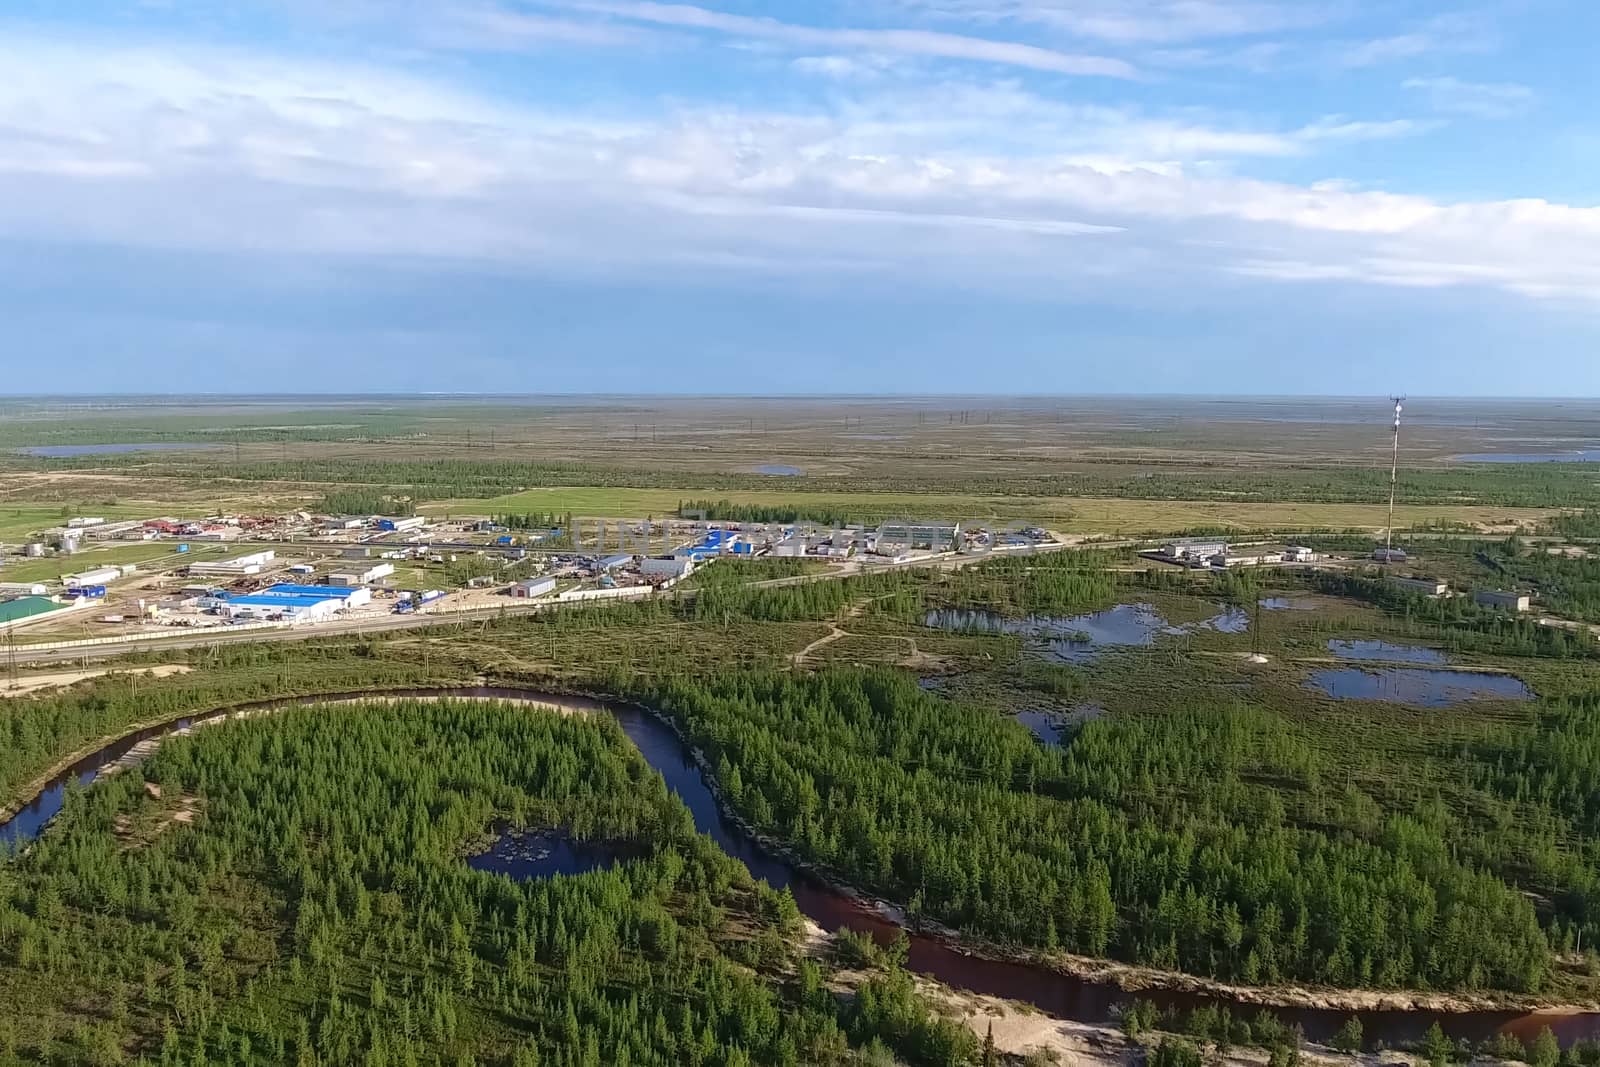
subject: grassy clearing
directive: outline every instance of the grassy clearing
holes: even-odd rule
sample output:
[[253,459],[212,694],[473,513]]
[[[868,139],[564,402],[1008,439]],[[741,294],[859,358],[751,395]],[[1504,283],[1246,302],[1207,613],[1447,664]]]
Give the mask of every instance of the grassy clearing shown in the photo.
[[[783,506],[847,512],[868,521],[897,516],[970,520],[1045,522],[1064,532],[1124,536],[1210,527],[1250,529],[1381,529],[1388,521],[1386,506],[1362,504],[1283,503],[1146,500],[1062,497],[992,497],[952,494],[828,493],[731,490],[721,494],[734,504]],[[673,514],[681,502],[704,494],[697,490],[590,487],[554,487],[489,498],[465,498],[431,502],[419,510],[435,516],[525,511],[569,511],[582,517],[659,517]],[[1508,524],[1534,525],[1557,512],[1553,509],[1450,505],[1398,507],[1396,525],[1417,526],[1433,523]]]

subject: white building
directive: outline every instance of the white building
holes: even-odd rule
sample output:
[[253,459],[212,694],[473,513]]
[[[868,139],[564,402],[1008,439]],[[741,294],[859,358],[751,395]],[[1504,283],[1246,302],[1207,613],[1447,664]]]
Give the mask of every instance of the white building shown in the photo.
[[1166,544],[1162,550],[1162,556],[1175,561],[1205,561],[1217,556],[1227,556],[1229,547],[1227,542],[1211,539],[1190,538],[1177,540]]
[[330,573],[327,577],[329,582],[336,585],[353,586],[365,586],[394,574],[395,568],[392,563],[377,563],[361,571],[338,572]]
[[664,577],[670,579],[680,579],[688,576],[693,570],[695,565],[693,559],[668,557],[664,558],[654,557],[645,557],[640,564],[641,573],[647,577]]
[[1448,592],[1448,584],[1444,581],[1427,578],[1415,578],[1392,576],[1388,580],[1398,588],[1428,597],[1439,597]]
[[1529,594],[1503,591],[1480,591],[1474,594],[1474,601],[1476,605],[1506,610],[1519,613],[1530,610],[1531,600]]
[[781,541],[771,547],[771,556],[792,558],[805,556],[807,551],[807,541],[802,537],[796,537]]
[[1319,555],[1313,550],[1304,546],[1288,546],[1283,555],[1283,562],[1292,563],[1313,563],[1317,561]]
[[242,576],[259,574],[266,565],[275,559],[275,550],[266,550],[226,560],[198,562],[189,565],[191,575]]
[[102,517],[75,517],[67,519],[67,528],[79,529],[103,524],[106,520]]
[[535,598],[549,595],[555,592],[556,586],[556,580],[551,577],[539,577],[526,579],[513,584],[511,588],[511,595],[520,598]]
[[369,520],[364,517],[342,517],[332,517],[322,520],[323,527],[330,530],[352,530],[366,528],[369,524]]
[[63,583],[69,588],[100,585],[113,581],[123,576],[120,568],[108,566],[87,571],[79,574],[69,575],[63,579]]
[[45,596],[48,588],[42,583],[14,582],[2,582],[0,586],[0,597],[27,596]]

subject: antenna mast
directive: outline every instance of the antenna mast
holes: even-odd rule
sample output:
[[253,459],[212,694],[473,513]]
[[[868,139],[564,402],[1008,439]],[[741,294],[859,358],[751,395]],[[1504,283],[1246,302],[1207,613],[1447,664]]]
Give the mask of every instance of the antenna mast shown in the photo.
[[1393,450],[1391,473],[1391,486],[1385,556],[1386,563],[1392,557],[1394,520],[1397,486],[1399,440],[1404,397],[1394,397]]

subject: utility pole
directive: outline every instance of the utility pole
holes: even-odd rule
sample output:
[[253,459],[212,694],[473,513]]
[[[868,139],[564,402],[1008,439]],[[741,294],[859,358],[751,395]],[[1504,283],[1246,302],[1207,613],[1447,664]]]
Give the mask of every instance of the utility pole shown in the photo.
[[1398,456],[1402,413],[1404,397],[1394,397],[1393,450],[1391,473],[1391,491],[1389,505],[1388,525],[1386,539],[1385,564],[1391,561],[1393,547],[1394,518],[1397,488]]

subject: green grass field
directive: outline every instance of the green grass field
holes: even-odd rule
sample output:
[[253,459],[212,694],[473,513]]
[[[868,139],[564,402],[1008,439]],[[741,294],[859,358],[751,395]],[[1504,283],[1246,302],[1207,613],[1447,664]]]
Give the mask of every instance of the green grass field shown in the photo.
[[[817,493],[774,491],[719,491],[717,498],[740,504],[793,507],[821,511],[842,511],[867,521],[892,517],[1039,522],[1068,533],[1130,535],[1214,526],[1259,529],[1380,529],[1388,523],[1386,506],[1365,504],[1225,502],[1053,497],[988,497],[953,494]],[[681,502],[705,497],[705,491],[668,489],[555,487],[490,498],[467,498],[430,502],[419,510],[433,516],[523,512],[567,512],[586,517],[663,517],[674,513]],[[1396,525],[1410,526],[1442,522],[1535,524],[1554,510],[1473,505],[1438,506],[1402,506],[1396,510]]]

